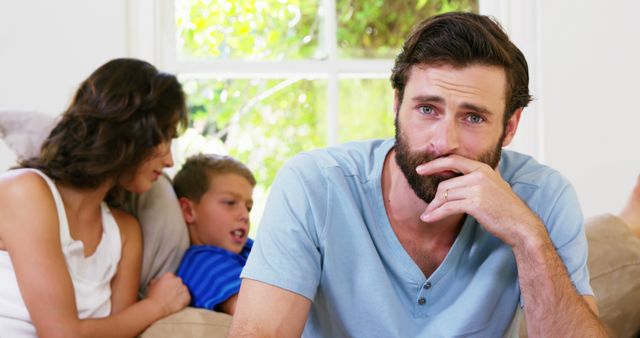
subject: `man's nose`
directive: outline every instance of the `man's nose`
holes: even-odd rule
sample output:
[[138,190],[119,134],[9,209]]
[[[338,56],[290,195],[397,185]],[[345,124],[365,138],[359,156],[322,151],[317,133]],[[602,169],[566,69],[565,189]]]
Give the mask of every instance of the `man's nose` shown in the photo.
[[431,142],[434,150],[437,154],[441,155],[445,155],[453,153],[459,148],[459,127],[456,122],[454,118],[443,118],[440,122],[436,127],[436,131],[434,136]]

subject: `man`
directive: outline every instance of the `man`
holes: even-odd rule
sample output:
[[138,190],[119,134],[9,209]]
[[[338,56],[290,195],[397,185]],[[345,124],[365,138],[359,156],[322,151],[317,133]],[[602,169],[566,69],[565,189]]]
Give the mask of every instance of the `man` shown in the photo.
[[441,337],[464,336],[499,337],[509,333],[518,306],[523,308],[530,337],[564,337],[607,336],[598,319],[586,265],[587,247],[578,200],[570,184],[560,174],[527,156],[501,149],[513,140],[523,108],[530,102],[526,59],[494,21],[476,14],[454,13],[433,17],[421,23],[410,35],[397,58],[391,78],[395,93],[396,139],[353,143],[299,155],[284,166],[273,185],[254,248],[245,269],[231,336],[314,337]]

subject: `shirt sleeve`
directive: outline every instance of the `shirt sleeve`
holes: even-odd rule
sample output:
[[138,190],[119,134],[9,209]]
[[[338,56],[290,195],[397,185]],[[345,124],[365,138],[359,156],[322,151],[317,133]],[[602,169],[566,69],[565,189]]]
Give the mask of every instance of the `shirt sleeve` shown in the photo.
[[298,155],[288,162],[279,172],[272,186],[253,247],[241,277],[259,281],[299,294],[311,300],[315,297],[321,274],[321,254],[319,234],[326,217],[327,189],[321,170],[313,159],[308,155]]
[[178,269],[177,274],[188,288],[191,295],[191,306],[213,310],[219,305],[240,291],[240,273],[243,267],[241,260],[233,258],[233,253],[225,251],[219,248],[204,248],[192,247],[185,255]]
[[534,184],[514,184],[513,189],[529,206],[538,216],[545,226],[556,251],[564,265],[568,275],[578,294],[583,295],[593,295],[587,265],[588,247],[584,225],[584,219],[576,192],[570,182],[559,173],[548,169],[543,175],[535,176],[538,178]]
[[567,183],[561,191],[547,216],[543,218],[545,224],[557,253],[566,267],[569,276],[574,286],[579,294],[585,296],[594,294],[590,284],[590,278],[587,265],[588,251],[588,244],[584,227],[584,218],[578,200],[578,198],[572,185]]

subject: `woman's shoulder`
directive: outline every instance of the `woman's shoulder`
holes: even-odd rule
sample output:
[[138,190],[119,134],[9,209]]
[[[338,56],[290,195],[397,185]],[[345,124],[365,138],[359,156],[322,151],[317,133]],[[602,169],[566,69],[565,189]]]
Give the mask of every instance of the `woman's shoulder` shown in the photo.
[[140,224],[136,218],[131,214],[121,209],[109,207],[112,214],[120,231],[122,238],[123,242],[132,237],[132,236],[140,238],[141,234]]
[[27,233],[34,231],[42,232],[44,225],[51,225],[51,231],[54,231],[53,226],[57,222],[56,213],[56,208],[53,196],[47,183],[44,178],[34,171],[25,169],[15,169],[0,175],[0,220],[0,246],[4,248],[9,237],[15,237],[14,234]]
[[[35,171],[30,169],[16,169],[5,172],[0,176],[0,199],[4,205],[13,204],[12,202],[36,203],[42,201],[52,200],[52,196],[48,184],[42,176]],[[21,201],[14,201],[18,199]]]

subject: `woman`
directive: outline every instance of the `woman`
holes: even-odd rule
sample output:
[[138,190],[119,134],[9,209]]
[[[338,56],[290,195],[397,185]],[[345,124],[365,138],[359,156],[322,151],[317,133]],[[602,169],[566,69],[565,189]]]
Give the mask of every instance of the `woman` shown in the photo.
[[47,337],[66,337],[135,336],[156,320],[182,309],[189,303],[189,293],[179,278],[169,273],[151,283],[147,299],[137,301],[141,259],[141,235],[138,220],[118,209],[125,191],[140,193],[149,190],[164,168],[173,165],[169,144],[179,125],[186,123],[185,97],[180,84],[173,75],[161,73],[148,63],[132,59],[115,59],[103,65],[81,84],[71,104],[42,146],[39,156],[21,163],[21,168],[10,171],[0,176],[0,295],[0,332],[10,337],[34,336]]

